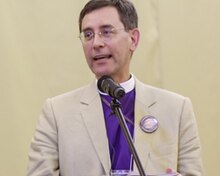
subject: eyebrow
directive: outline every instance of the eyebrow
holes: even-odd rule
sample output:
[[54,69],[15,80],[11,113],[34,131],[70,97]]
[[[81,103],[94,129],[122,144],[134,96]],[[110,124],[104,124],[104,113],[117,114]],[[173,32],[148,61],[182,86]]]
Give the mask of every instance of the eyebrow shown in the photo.
[[82,32],[89,31],[91,30],[92,32],[92,28],[88,27],[84,29],[82,29]]
[[[114,26],[110,24],[106,24],[101,26],[100,25],[99,29],[109,28],[113,28]],[[91,30],[92,31],[94,30],[90,27],[86,27],[88,28],[82,29],[82,32],[89,31]]]

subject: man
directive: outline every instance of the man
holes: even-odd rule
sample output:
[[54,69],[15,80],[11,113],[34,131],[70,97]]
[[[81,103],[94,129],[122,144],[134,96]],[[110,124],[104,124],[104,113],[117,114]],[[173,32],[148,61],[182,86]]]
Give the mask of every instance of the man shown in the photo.
[[110,96],[98,90],[96,81],[104,75],[110,76],[115,82],[120,84],[125,89],[126,95],[120,99],[122,111],[125,117],[127,125],[133,139],[134,144],[144,169],[147,174],[160,174],[165,172],[169,168],[185,176],[202,176],[201,149],[195,119],[190,101],[189,99],[179,95],[143,84],[136,77],[130,73],[129,67],[133,53],[138,45],[140,33],[138,29],[138,19],[136,11],[132,3],[126,0],[90,0],[80,12],[79,23],[80,37],[87,62],[89,67],[94,74],[96,78],[91,84],[73,91],[47,100],[45,104],[37,126],[35,135],[32,141],[29,156],[28,176],[33,176],[59,175],[68,176],[96,176],[107,175],[113,170],[129,170],[138,171],[137,167],[130,152],[117,119],[110,108],[111,98]]

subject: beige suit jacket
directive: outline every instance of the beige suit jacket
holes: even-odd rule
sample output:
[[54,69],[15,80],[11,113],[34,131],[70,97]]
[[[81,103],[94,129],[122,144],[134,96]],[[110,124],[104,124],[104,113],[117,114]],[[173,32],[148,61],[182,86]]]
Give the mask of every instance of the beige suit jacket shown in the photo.
[[[95,81],[87,86],[73,91],[47,100],[44,106],[36,128],[36,132],[31,144],[29,155],[29,160],[27,176],[56,176],[60,175],[65,176],[99,176],[110,173],[111,164],[109,154],[108,142],[100,97],[97,90]],[[135,101],[135,127],[134,142],[136,149],[146,173],[155,174],[164,173],[167,168],[171,168],[185,175],[192,176],[198,176],[202,175],[201,149],[194,115],[191,104],[189,99],[173,93],[146,85],[135,79],[136,98]],[[141,119],[147,115],[154,116],[159,122],[159,127],[154,133],[147,133],[142,131],[139,124]],[[133,170],[137,171],[136,165]]]

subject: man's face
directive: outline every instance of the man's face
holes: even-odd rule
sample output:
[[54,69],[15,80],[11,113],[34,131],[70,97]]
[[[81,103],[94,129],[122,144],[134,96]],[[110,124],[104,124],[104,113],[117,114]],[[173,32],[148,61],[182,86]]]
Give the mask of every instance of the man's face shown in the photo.
[[[117,11],[114,7],[103,7],[103,8],[95,10],[89,13],[83,18],[82,23],[82,29],[83,33],[86,38],[92,34],[90,33],[95,33],[94,38],[82,43],[84,52],[88,65],[93,73],[95,74],[97,79],[104,75],[108,75],[112,77],[115,81],[120,82],[128,80],[130,75],[129,66],[132,54],[136,47],[138,42],[139,36],[139,31],[136,29],[125,32],[123,23],[120,20],[119,15]],[[100,36],[100,30],[102,34]]]

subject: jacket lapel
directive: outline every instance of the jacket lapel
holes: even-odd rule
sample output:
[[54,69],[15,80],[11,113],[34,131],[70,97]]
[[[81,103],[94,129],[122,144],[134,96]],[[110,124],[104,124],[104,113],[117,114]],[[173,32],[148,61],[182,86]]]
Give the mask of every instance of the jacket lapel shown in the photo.
[[98,93],[96,85],[96,81],[94,81],[88,88],[83,95],[81,100],[82,108],[81,112],[86,126],[89,134],[93,143],[94,147],[101,162],[106,173],[109,172],[110,168],[110,159],[109,154],[108,141],[106,133],[104,117],[103,118],[103,113],[101,101]]
[[[82,97],[81,102],[82,105],[81,108],[82,115],[95,149],[99,157],[104,169],[107,174],[111,167],[110,155],[109,154],[108,140],[106,132],[101,101],[97,90],[96,81],[94,81],[86,90]],[[140,160],[145,171],[146,170],[149,157],[151,149],[151,145],[153,140],[154,133],[147,133],[142,131],[140,127],[140,122],[143,117],[147,115],[151,115],[151,109],[156,103],[154,96],[150,91],[150,89],[144,85],[139,81],[135,79],[136,83],[135,84],[136,93],[135,106],[135,125],[134,140],[134,144]],[[134,171],[138,173],[138,170],[134,162]]]
[[[153,139],[154,133],[147,133],[142,130],[140,126],[140,122],[143,117],[150,115],[152,115],[151,113],[151,109],[156,103],[154,96],[150,91],[150,89],[148,88],[136,79],[135,87],[136,91],[135,110],[135,126],[134,143],[140,160],[145,171],[147,171],[146,170],[148,166],[148,160],[150,156],[151,147]],[[136,166],[136,164],[134,164],[134,171],[137,172],[138,172],[138,170]]]

